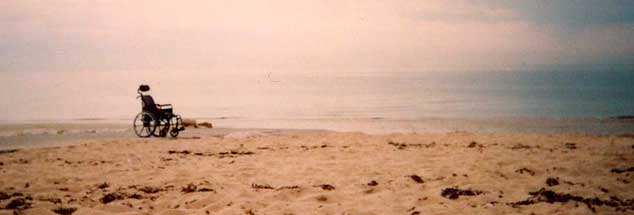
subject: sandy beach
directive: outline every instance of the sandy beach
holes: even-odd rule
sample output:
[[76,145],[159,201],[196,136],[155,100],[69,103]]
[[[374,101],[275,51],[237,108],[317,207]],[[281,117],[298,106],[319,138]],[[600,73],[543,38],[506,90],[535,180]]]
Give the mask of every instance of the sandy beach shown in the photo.
[[0,0],[0,215],[332,215],[409,215],[502,214],[542,215],[599,214],[634,215],[634,27],[634,1],[501,1],[497,0],[351,1],[232,1],[210,0],[174,1],[142,1]]
[[452,132],[444,133],[371,135],[357,132],[232,130],[221,134],[202,136],[184,136],[178,139],[121,137],[114,138],[68,139],[69,145],[0,151],[0,214],[282,214],[591,214],[634,214],[634,139],[628,137],[560,134],[556,135]]

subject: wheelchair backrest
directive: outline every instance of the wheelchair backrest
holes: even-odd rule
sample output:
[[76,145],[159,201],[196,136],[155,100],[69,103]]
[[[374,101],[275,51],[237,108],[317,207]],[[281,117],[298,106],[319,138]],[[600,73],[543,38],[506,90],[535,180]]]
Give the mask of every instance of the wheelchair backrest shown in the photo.
[[150,95],[142,95],[143,106],[143,110],[144,110],[148,111],[152,113],[156,113],[157,109],[157,108],[152,96]]

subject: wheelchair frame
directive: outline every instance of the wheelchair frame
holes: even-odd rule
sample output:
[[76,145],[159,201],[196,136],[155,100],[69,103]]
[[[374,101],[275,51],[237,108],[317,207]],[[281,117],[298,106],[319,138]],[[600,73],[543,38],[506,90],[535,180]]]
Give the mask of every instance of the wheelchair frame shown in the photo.
[[147,85],[140,85],[137,91],[138,95],[136,99],[140,99],[142,103],[142,111],[136,115],[133,124],[134,130],[137,136],[145,138],[153,136],[158,137],[165,137],[168,133],[173,137],[177,137],[184,129],[181,116],[173,113],[173,109],[171,104],[155,104],[153,99],[150,94],[145,95],[142,93],[150,91],[150,87]]

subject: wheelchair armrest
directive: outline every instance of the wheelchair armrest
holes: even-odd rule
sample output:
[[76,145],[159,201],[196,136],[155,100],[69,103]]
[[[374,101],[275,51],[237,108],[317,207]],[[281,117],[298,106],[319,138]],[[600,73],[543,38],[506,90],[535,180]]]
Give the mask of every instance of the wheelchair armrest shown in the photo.
[[171,104],[156,104],[157,109],[164,111],[165,110],[171,110],[173,108]]

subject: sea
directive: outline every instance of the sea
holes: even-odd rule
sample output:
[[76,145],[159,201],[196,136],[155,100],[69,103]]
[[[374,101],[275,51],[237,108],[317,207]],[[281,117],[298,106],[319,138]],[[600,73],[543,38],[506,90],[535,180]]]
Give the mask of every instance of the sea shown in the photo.
[[1,72],[0,123],[105,123],[130,124],[141,108],[141,101],[136,97],[139,84],[151,85],[150,93],[158,103],[171,103],[174,107],[174,111],[184,117],[211,122],[217,127],[307,129],[321,129],[343,131],[359,131],[372,133],[473,131],[480,132],[516,132],[617,134],[634,133],[632,121],[613,118],[634,115],[634,71],[610,70],[586,71],[517,70],[485,71],[430,71],[377,69],[373,70],[294,70],[256,69],[247,71],[234,69],[217,69],[192,71],[166,70],[144,71],[18,72]]

